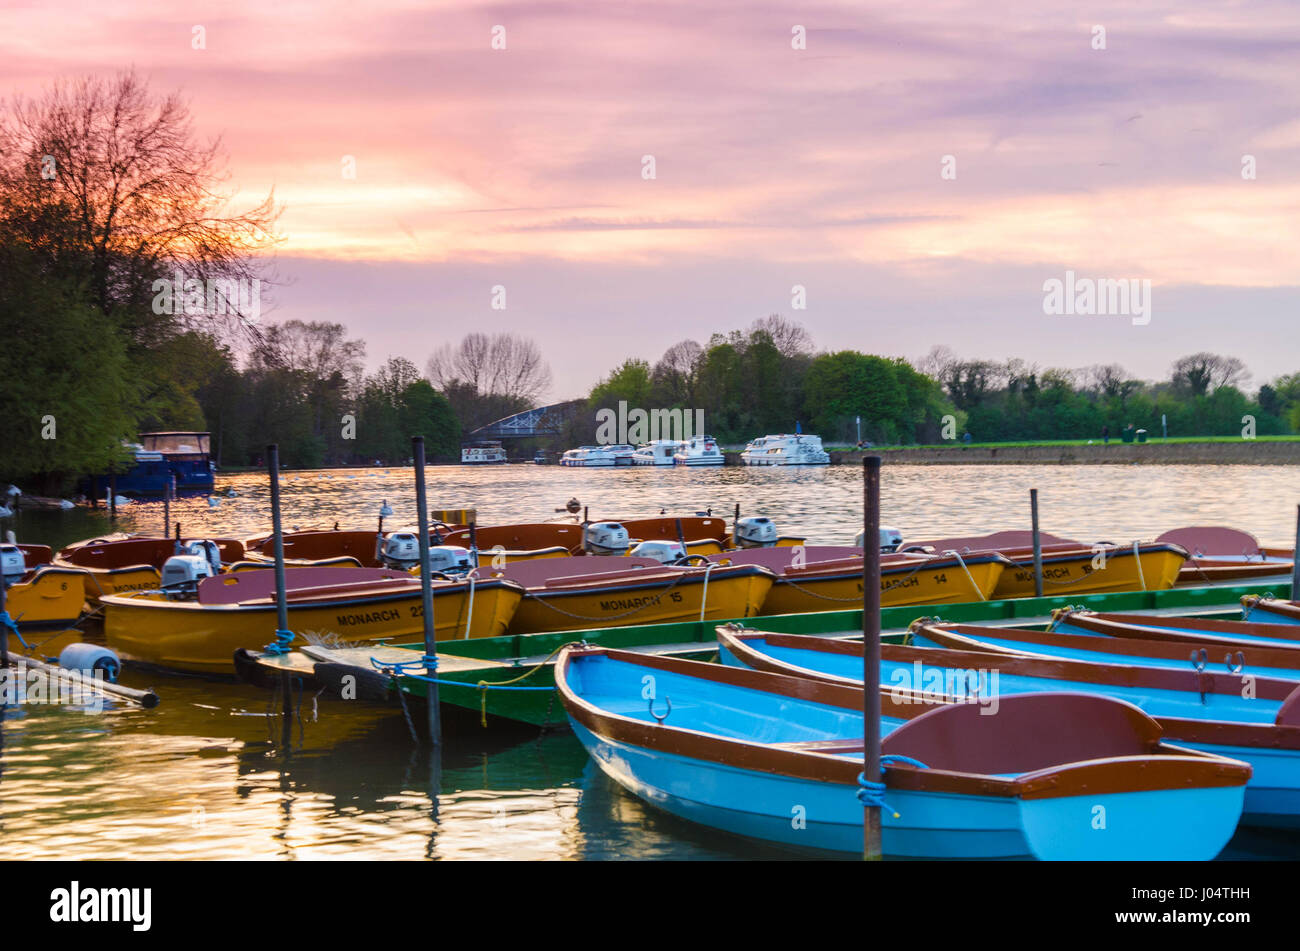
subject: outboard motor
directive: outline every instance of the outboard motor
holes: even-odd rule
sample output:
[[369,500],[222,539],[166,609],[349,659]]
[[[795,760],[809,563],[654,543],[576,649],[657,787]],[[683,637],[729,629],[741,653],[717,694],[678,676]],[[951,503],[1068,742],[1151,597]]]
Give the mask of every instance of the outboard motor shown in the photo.
[[417,534],[410,532],[393,532],[385,537],[379,547],[378,558],[387,568],[406,571],[419,564],[419,540]]
[[473,566],[469,550],[462,547],[449,545],[430,546],[429,553],[429,567],[432,571],[454,576],[466,574]]
[[208,539],[192,540],[185,544],[180,554],[203,557],[212,569],[213,574],[220,573],[222,564],[219,545],[215,541]]
[[170,600],[187,600],[196,597],[198,584],[206,578],[213,577],[218,573],[204,554],[180,554],[168,558],[163,566],[161,576],[161,587]]
[[622,524],[615,522],[595,522],[585,526],[583,534],[583,549],[587,554],[598,555],[621,555],[626,552],[630,543],[629,533]]
[[[896,528],[881,526],[879,538],[880,552],[885,553],[892,553],[897,552],[903,541],[902,532]],[[855,539],[855,544],[859,547],[863,546],[864,532],[859,532]]]
[[737,548],[748,549],[774,547],[778,538],[776,525],[770,518],[763,516],[752,516],[736,520],[734,542]]
[[641,542],[632,549],[631,556],[652,558],[664,564],[671,564],[684,557],[688,554],[684,545],[678,541],[662,540],[650,540]]
[[6,589],[21,579],[26,572],[25,558],[21,549],[12,544],[1,544],[0,549],[0,579]]

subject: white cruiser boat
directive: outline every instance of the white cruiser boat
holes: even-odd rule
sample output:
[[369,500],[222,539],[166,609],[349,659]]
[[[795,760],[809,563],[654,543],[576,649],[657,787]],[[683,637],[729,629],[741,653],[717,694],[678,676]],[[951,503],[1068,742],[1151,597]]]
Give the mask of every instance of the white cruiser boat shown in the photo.
[[656,440],[638,447],[633,454],[632,461],[634,465],[643,466],[670,466],[674,464],[674,456],[683,443],[673,440]]
[[481,442],[462,446],[461,464],[503,464],[507,462],[507,454],[500,442]]
[[674,455],[673,460],[676,465],[691,466],[724,466],[725,459],[722,451],[713,437],[705,435],[695,437],[680,444],[680,448]]
[[562,466],[585,467],[606,467],[631,465],[635,447],[624,444],[618,445],[584,446],[566,451],[559,462]]
[[755,466],[829,465],[830,457],[823,449],[820,436],[804,434],[781,434],[760,437],[750,442],[742,453],[741,458],[745,465]]

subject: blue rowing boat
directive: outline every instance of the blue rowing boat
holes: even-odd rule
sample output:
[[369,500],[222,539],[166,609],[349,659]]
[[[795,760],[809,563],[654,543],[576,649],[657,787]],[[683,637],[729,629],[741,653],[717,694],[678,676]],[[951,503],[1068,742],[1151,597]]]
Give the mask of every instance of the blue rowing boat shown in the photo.
[[1110,636],[1173,641],[1237,647],[1250,645],[1300,650],[1300,626],[1273,621],[1280,615],[1254,613],[1255,621],[1166,617],[1142,614],[1100,613],[1071,608],[1054,611],[1049,631],[1066,633],[1103,634]]
[[[1236,829],[1250,768],[1242,762],[1165,745],[1158,724],[1132,705],[1083,694],[1030,695],[1003,700],[997,716],[985,716],[977,705],[917,704],[882,690],[883,846],[886,855],[915,858],[1022,858],[1091,860],[1208,859],[1217,855]],[[575,733],[598,766],[618,784],[652,805],[702,825],[799,848],[862,853],[864,808],[858,796],[863,760],[862,689],[844,685],[634,652],[572,645],[559,656],[555,682]]]
[[1300,625],[1300,603],[1293,601],[1285,601],[1265,596],[1248,595],[1242,598],[1243,620],[1256,620],[1272,624]]
[[[950,702],[975,704],[992,712],[1017,695],[1069,690],[1129,701],[1157,719],[1169,740],[1195,749],[1249,762],[1255,770],[1247,789],[1243,822],[1255,825],[1300,827],[1300,688],[1295,681],[1203,668],[1178,669],[1101,663],[1044,656],[1017,656],[935,648],[882,645],[881,670],[882,688],[918,703]],[[718,628],[721,661],[726,664],[855,686],[861,684],[862,642],[748,631],[726,626]],[[945,625],[922,622],[914,628],[913,637],[939,643]]]
[[910,636],[910,645],[999,654],[1039,656],[1107,664],[1122,664],[1183,670],[1210,669],[1300,682],[1300,647],[1223,644],[1192,638],[1147,639],[1153,629],[1094,616],[1078,623],[1094,633],[1062,633],[1058,630],[1036,631],[934,622],[927,635],[919,634],[920,625]]

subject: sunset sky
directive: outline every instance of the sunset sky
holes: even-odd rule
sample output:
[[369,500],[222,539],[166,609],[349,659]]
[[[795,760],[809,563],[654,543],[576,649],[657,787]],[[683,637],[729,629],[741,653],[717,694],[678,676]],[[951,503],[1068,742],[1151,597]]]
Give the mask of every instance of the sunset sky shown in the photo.
[[[552,399],[575,397],[628,355],[654,360],[673,342],[743,327],[774,311],[803,322],[819,346],[917,358],[938,343],[966,356],[1073,367],[1117,361],[1142,378],[1161,379],[1176,356],[1207,349],[1243,358],[1258,384],[1300,365],[1300,10],[1289,2],[972,3],[569,2],[489,3],[122,2],[77,4],[0,0],[0,95],[37,94],[55,78],[138,68],[158,91],[182,90],[204,136],[223,136],[232,182],[250,204],[272,188],[286,207],[273,269],[281,281],[266,319],[336,319],[367,341],[370,366],[400,354],[421,365],[437,346],[473,330],[507,329],[536,337],[555,373]],[[1151,280],[1151,323],[1137,327],[1126,317],[1044,316],[1043,283],[1072,270],[1082,277]],[[491,309],[492,286],[506,287],[507,309]],[[807,310],[792,309],[792,286],[806,287]],[[944,155],[955,158],[956,179],[941,178]],[[491,48],[496,25],[505,27],[505,50]],[[791,48],[796,26],[806,30],[806,49]],[[355,157],[356,180],[344,178],[344,156]],[[1245,155],[1254,156],[1255,179],[1242,178]],[[645,155],[654,156],[655,179],[642,177]],[[193,49],[194,26],[202,26],[205,49]],[[1095,49],[1096,26],[1105,27],[1105,49]]]

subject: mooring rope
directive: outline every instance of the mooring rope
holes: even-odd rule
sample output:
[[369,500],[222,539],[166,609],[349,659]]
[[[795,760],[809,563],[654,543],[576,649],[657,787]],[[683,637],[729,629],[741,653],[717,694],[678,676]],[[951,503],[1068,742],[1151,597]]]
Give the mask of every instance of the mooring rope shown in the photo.
[[489,689],[526,692],[555,691],[555,686],[512,686],[531,676],[543,667],[571,642],[567,642],[560,645],[541,661],[519,676],[503,682],[491,682],[480,680],[472,684],[465,681],[451,681],[407,671],[436,669],[436,658],[432,665],[425,664],[429,657],[420,660],[383,662],[370,657],[372,667],[392,678],[400,694],[404,693],[398,681],[399,676],[426,683],[449,686],[471,687],[480,691],[481,725],[486,729],[486,697]]
[[276,640],[264,648],[265,653],[275,656],[282,656],[290,653],[292,643],[295,637],[292,631],[278,629],[274,632]]
[[14,620],[9,614],[7,610],[0,610],[0,627],[6,628],[11,631],[20,644],[27,650],[31,652],[32,648],[23,638]]
[[[856,795],[865,807],[876,807],[889,810],[893,818],[899,818],[900,814],[887,805],[884,799],[887,785],[883,782],[870,782],[866,780],[865,773],[859,773],[858,778],[859,787]],[[923,769],[929,769],[925,764],[913,758],[898,754],[889,754],[880,757],[880,768],[882,773],[891,765],[895,763],[901,763]]]

